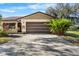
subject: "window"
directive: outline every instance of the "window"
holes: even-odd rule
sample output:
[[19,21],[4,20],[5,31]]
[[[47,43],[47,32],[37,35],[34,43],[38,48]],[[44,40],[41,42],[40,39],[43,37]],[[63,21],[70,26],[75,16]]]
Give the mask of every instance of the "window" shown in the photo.
[[15,29],[15,24],[17,23],[4,23],[3,26],[5,29]]
[[10,29],[15,29],[15,23],[8,23]]

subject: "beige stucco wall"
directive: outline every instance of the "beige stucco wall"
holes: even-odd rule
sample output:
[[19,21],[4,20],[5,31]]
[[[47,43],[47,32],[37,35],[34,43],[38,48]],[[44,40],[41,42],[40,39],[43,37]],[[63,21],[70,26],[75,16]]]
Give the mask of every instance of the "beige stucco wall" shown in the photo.
[[21,26],[23,34],[25,31],[26,33],[26,27],[27,29],[26,24],[28,22],[50,22],[48,21],[52,19],[53,18],[49,16],[44,14],[38,13],[33,15],[32,15],[24,17],[24,18],[18,20],[21,20],[22,28]]
[[15,31],[14,29],[13,33],[17,33],[18,27],[18,22],[16,21],[5,20],[1,22],[2,27],[3,25],[3,23],[16,23],[15,27]]
[[[40,13],[35,13],[37,14],[34,14],[27,16],[24,17],[16,20],[20,21],[19,20],[21,21],[21,29],[23,33],[26,33],[26,27],[27,29],[26,24],[28,22],[49,22],[49,19],[50,21],[53,17]],[[16,23],[15,33],[19,32],[18,31],[18,22],[15,20],[11,21],[13,20],[9,21],[11,20],[4,20],[6,21],[2,21],[1,23],[3,26],[3,23]]]
[[26,20],[25,19],[21,19],[21,29],[22,33],[25,33],[26,31]]

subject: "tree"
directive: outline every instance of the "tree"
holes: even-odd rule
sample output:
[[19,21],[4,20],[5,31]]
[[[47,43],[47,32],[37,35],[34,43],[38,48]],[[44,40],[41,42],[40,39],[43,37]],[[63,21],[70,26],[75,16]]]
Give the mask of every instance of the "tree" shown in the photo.
[[2,30],[1,22],[2,18],[2,15],[0,15],[0,30]]
[[2,19],[2,15],[0,15],[0,21]]
[[2,15],[0,15],[0,27],[1,25]]
[[0,15],[0,37],[3,36],[8,36],[8,33],[4,31],[3,30],[1,22],[2,18],[2,15]]
[[74,8],[75,13],[76,12],[79,12],[79,3],[75,3],[73,8]]
[[[54,8],[52,7],[48,7],[46,11],[46,13],[56,17],[57,18],[63,18],[64,17],[65,18],[69,16],[69,14],[73,13],[73,12],[77,11],[78,8],[79,10],[79,5],[77,4],[78,5],[74,4],[64,3],[57,3],[55,7]],[[76,7],[75,8],[75,6],[76,6]]]
[[46,11],[46,13],[52,16],[57,17],[58,15],[57,14],[57,10],[51,7],[49,7]]

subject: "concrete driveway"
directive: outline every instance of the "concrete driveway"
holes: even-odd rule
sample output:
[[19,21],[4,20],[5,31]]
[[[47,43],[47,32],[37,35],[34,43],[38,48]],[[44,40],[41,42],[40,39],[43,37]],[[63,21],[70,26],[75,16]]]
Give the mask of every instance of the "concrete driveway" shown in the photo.
[[15,36],[19,36],[21,37],[17,37],[14,39],[20,42],[32,42],[33,40],[46,38],[47,39],[58,37],[58,36],[50,34],[14,34]]
[[72,44],[70,42],[63,40],[63,37],[59,37],[55,35],[47,34],[14,34],[10,35],[13,40],[10,42],[0,45],[0,56],[76,56],[74,55],[79,56],[79,47],[77,46],[71,46],[68,44]]

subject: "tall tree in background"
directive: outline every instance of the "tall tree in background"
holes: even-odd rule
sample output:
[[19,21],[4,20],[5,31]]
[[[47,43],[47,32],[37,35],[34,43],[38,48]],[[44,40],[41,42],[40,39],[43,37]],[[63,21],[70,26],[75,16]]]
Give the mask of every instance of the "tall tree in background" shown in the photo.
[[0,24],[1,26],[2,15],[0,13]]
[[1,24],[2,16],[3,15],[0,15],[0,31],[2,28]]
[[79,4],[75,4],[63,3],[57,3],[55,7],[48,7],[46,11],[46,13],[56,17],[59,18],[65,17],[63,18],[65,18],[69,16],[69,14],[76,12],[79,8]]
[[75,12],[79,12],[79,3],[75,3],[74,6],[74,10]]
[[2,15],[0,13],[0,21],[2,19]]

